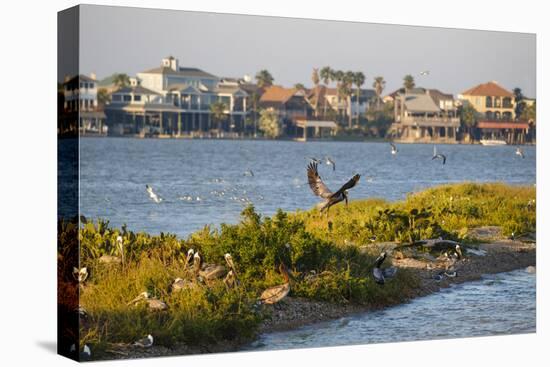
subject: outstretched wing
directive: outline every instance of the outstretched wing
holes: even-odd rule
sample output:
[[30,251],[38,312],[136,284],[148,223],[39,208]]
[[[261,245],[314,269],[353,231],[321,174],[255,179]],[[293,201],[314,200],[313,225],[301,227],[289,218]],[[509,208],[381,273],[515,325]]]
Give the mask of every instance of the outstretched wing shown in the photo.
[[446,162],[446,156],[442,154],[441,155],[443,162],[442,164],[444,165]]
[[347,182],[335,193],[331,196],[337,196],[339,195],[346,190],[353,188],[356,185],[360,178],[360,174],[356,174]]
[[333,194],[324,183],[318,173],[317,167],[318,167],[317,163],[311,161],[307,168],[308,183],[310,187],[314,194],[322,198],[327,199]]
[[396,150],[396,147],[394,143],[390,142],[390,146],[391,146],[393,150]]

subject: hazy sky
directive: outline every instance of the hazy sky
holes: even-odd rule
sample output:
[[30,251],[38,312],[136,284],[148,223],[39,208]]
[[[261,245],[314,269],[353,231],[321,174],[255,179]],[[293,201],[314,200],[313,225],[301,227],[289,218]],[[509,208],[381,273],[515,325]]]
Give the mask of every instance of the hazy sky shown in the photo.
[[[413,74],[419,86],[437,88],[445,92],[456,94],[480,83],[495,80],[508,89],[518,86],[523,89],[525,95],[535,98],[536,42],[534,34],[404,26],[237,15],[84,5],[81,12],[80,65],[82,73],[95,72],[100,79],[115,72],[125,72],[131,75],[160,65],[162,57],[172,55],[180,59],[180,66],[194,66],[219,76],[233,76],[254,75],[260,69],[268,69],[275,78],[275,83],[290,86],[300,82],[310,87],[312,68],[327,66],[343,70],[362,71],[367,77],[366,87],[371,87],[374,76],[383,76],[387,83],[384,95],[401,86],[404,74]],[[430,70],[430,76],[419,76],[422,70]]]

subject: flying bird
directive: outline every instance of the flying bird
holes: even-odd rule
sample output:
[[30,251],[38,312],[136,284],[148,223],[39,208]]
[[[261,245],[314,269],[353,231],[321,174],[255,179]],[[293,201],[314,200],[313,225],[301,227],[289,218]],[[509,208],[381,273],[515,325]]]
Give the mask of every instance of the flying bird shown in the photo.
[[157,195],[149,185],[146,185],[146,191],[148,192],[149,196],[154,202],[159,203],[163,200],[160,196]]
[[426,70],[421,72],[420,73],[421,76],[426,76],[430,74],[430,71],[429,70]]
[[443,166],[446,162],[446,156],[444,154],[438,153],[437,154],[437,150],[436,146],[434,146],[432,160],[437,159],[441,159]]
[[522,149],[518,147],[516,150],[515,154],[521,157],[522,159],[526,157],[525,156],[524,153]]
[[322,160],[318,159],[314,157],[306,157],[312,162],[318,164],[322,163]]
[[315,195],[323,199],[323,202],[316,205],[321,214],[325,209],[327,218],[330,207],[344,200],[347,206],[348,202],[348,190],[354,187],[360,179],[360,175],[356,174],[337,191],[333,193],[324,183],[318,173],[318,167],[317,163],[312,162],[308,165],[307,170],[308,182],[311,189]]
[[245,176],[246,176],[254,177],[254,172],[250,169],[246,170],[243,174]]
[[397,156],[398,150],[395,144],[391,142],[390,141],[391,149],[391,154],[395,156],[396,154]]
[[328,165],[332,165],[333,171],[335,171],[336,166],[334,160],[330,157],[326,156],[328,157],[325,157],[325,163]]
[[397,267],[392,267],[381,269],[381,266],[385,260],[387,256],[386,252],[382,252],[379,256],[375,261],[375,266],[373,269],[373,276],[376,282],[381,285],[385,284],[386,280],[392,278],[396,275],[397,271]]
[[283,276],[285,280],[283,284],[271,287],[263,291],[260,297],[260,302],[266,304],[274,304],[278,302],[287,296],[290,290],[290,286],[289,277],[287,270],[284,264],[280,263],[279,270]]
[[133,343],[133,346],[144,348],[149,348],[153,346],[154,339],[152,335],[150,334],[146,337],[138,340]]

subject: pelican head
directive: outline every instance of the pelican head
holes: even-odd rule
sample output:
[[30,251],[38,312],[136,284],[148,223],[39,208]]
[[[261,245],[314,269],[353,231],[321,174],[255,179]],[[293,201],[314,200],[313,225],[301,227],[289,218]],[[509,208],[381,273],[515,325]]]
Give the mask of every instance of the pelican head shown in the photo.
[[138,296],[128,303],[128,305],[131,305],[136,303],[142,300],[148,299],[150,298],[150,294],[146,291],[143,292],[138,295]]
[[86,267],[84,267],[79,269],[75,267],[73,267],[73,277],[80,283],[84,282],[87,278],[88,276],[88,272]]
[[227,253],[224,256],[224,258],[230,269],[232,270],[234,269],[234,265],[233,260],[231,254]]
[[378,257],[375,261],[375,267],[380,267],[386,258],[387,256],[387,254],[384,250]]
[[456,252],[459,258],[463,257],[462,256],[461,246],[458,243],[455,247]]

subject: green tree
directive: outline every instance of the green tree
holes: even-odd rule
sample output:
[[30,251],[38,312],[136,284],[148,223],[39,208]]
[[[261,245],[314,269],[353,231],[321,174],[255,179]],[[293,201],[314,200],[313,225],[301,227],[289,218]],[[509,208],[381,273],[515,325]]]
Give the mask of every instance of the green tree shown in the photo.
[[253,124],[254,136],[255,138],[257,135],[257,129],[258,111],[258,107],[260,99],[260,94],[255,91],[254,91],[248,96],[249,100],[248,101],[251,107]]
[[468,134],[471,139],[472,136],[472,130],[477,123],[477,119],[478,113],[475,109],[471,104],[468,103],[461,107],[460,114],[460,120],[462,126]]
[[536,102],[531,105],[525,107],[523,110],[520,119],[529,122],[533,122],[533,124],[536,124]]
[[522,115],[523,111],[525,107],[524,95],[523,94],[521,88],[517,87],[513,89],[513,90],[515,106],[515,115],[516,119],[520,118]]
[[274,111],[266,109],[260,110],[260,118],[259,127],[265,136],[273,139],[281,136],[282,132],[281,126],[277,115]]
[[382,100],[382,94],[385,87],[386,82],[382,76],[378,76],[374,78],[373,86],[377,97],[377,109],[380,109],[380,104]]
[[360,115],[359,111],[361,88],[364,84],[366,79],[364,74],[360,71],[358,72],[353,73],[353,84],[355,84],[356,88],[356,93],[357,113],[357,125],[359,125]]
[[273,77],[269,71],[265,69],[263,69],[258,72],[255,77],[257,82],[257,85],[261,88],[268,87],[272,85],[273,85],[274,78]]
[[346,101],[346,106],[345,113],[348,118],[348,127],[351,128],[352,126],[351,100],[352,90],[354,79],[354,74],[352,71],[348,71],[343,74],[342,80],[340,84],[339,93],[342,99],[342,100]]
[[223,121],[225,114],[226,109],[228,108],[224,102],[218,101],[219,102],[215,102],[210,105],[210,111],[212,115],[213,120],[218,123],[217,124],[217,128],[218,132],[219,133],[221,129],[221,122]]
[[306,87],[301,83],[296,83],[294,86],[295,89],[299,91],[305,91],[306,89]]
[[97,92],[97,94],[98,104],[102,105],[106,105],[108,103],[110,99],[110,95],[107,89],[105,88],[99,88]]
[[118,73],[114,75],[113,79],[113,83],[117,88],[118,89],[126,87],[130,85],[130,78],[127,74],[123,73]]
[[403,80],[403,85],[406,91],[406,92],[414,88],[415,87],[415,83],[414,78],[412,75],[409,74],[405,76]]

